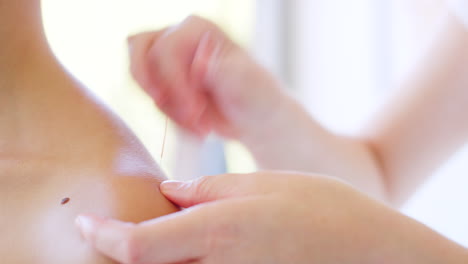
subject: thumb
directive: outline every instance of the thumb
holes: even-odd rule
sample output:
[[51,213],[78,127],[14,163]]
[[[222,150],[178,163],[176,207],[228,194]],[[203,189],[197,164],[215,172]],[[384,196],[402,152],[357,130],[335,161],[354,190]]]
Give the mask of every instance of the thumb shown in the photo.
[[169,200],[182,207],[186,208],[203,203],[211,202],[224,199],[249,195],[255,189],[253,181],[255,180],[254,177],[250,177],[245,175],[223,174],[225,175],[211,176],[207,176],[191,181],[186,182],[174,181],[168,181],[164,182],[160,185],[161,191]]
[[208,242],[204,241],[210,241],[210,237],[208,237],[207,227],[211,227],[211,224],[207,225],[219,211],[219,208],[204,207],[176,213],[137,224],[123,222],[112,219],[103,218],[92,215],[80,215],[76,220],[76,224],[81,232],[83,238],[101,253],[115,260],[119,263],[132,264],[153,263],[157,264],[168,263],[192,263],[191,260],[195,261],[204,257],[209,253]]

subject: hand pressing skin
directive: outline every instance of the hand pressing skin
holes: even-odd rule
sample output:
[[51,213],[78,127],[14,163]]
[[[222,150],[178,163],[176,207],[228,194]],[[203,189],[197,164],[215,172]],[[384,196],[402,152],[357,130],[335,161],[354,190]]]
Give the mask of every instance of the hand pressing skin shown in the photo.
[[466,250],[441,237],[424,226],[363,195],[347,185],[329,178],[302,174],[263,172],[247,175],[226,175],[206,177],[190,182],[166,182],[161,185],[163,193],[176,204],[187,209],[181,212],[139,224],[126,223],[94,216],[80,216],[77,221],[83,235],[97,250],[121,263],[128,264],[211,263],[237,264],[286,263],[322,264],[411,263],[464,263],[468,260]]
[[139,84],[154,100],[159,107],[182,127],[202,137],[210,132],[216,132],[222,136],[238,138],[245,134],[252,134],[252,129],[256,129],[261,122],[266,122],[271,116],[271,110],[277,108],[279,103],[285,96],[281,91],[275,79],[252,59],[247,52],[232,41],[214,24],[200,17],[192,16],[178,25],[158,31],[139,34],[129,38],[129,42],[131,57],[131,70],[135,79]]

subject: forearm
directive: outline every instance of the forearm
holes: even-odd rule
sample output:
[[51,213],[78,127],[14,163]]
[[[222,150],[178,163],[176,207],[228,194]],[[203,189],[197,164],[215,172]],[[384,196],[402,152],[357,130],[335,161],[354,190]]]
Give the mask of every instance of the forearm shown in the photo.
[[379,164],[374,154],[367,144],[358,140],[336,135],[326,130],[312,118],[300,104],[291,98],[285,97],[277,107],[274,115],[257,126],[256,131],[240,139],[253,154],[258,164],[262,169],[277,170],[294,170],[324,174],[338,177],[350,183],[360,190],[369,194],[377,199],[387,201],[387,196]]
[[403,84],[401,91],[382,111],[365,136],[367,141],[362,141],[338,136],[324,129],[297,103],[291,99],[283,101],[277,108],[275,116],[262,124],[252,136],[243,141],[252,152],[262,168],[273,169],[298,170],[321,173],[342,178],[364,192],[398,205],[404,202],[424,180],[429,175],[466,141],[468,129],[465,114],[468,100],[467,54],[468,35],[466,29],[453,16],[448,16],[438,36],[427,52],[418,69],[413,72]]
[[379,230],[374,230],[374,234],[370,235],[374,237],[373,244],[379,246],[374,254],[367,260],[369,264],[380,263],[417,264],[435,264],[444,263],[457,264],[468,263],[468,253],[467,249],[446,238],[422,224],[395,211],[391,211],[390,214],[381,213],[380,217],[386,228]]

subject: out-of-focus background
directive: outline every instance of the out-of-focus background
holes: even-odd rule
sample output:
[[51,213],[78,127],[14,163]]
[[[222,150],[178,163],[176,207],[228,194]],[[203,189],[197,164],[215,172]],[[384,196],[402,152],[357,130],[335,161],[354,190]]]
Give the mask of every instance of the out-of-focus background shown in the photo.
[[[447,9],[444,0],[194,0],[43,0],[43,10],[47,33],[56,54],[68,69],[126,121],[170,177],[184,179],[225,172],[250,172],[256,168],[248,152],[235,142],[224,143],[214,136],[202,144],[170,124],[166,141],[165,154],[161,157],[166,117],[156,109],[151,101],[136,85],[129,74],[126,38],[129,34],[163,27],[179,22],[192,13],[211,18],[236,40],[250,50],[267,67],[286,83],[292,94],[298,98],[316,118],[329,128],[340,133],[355,133],[359,131],[411,70],[429,43]],[[462,149],[428,181],[403,209],[404,213],[419,220],[454,240],[468,246],[468,212],[465,205],[468,201],[468,149]]]

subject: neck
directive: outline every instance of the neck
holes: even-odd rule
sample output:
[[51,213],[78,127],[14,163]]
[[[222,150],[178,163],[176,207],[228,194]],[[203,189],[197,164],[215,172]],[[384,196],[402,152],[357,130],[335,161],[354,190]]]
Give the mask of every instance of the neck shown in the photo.
[[22,75],[21,71],[25,71],[30,66],[34,65],[42,59],[44,54],[48,54],[48,46],[42,24],[41,7],[40,0],[0,0],[0,79],[4,80],[13,76]]
[[[58,93],[56,87],[65,87],[64,74],[49,48],[43,28],[42,21],[40,0],[0,0],[0,160],[2,152],[13,149],[24,141],[20,139],[29,131],[34,131],[40,134],[37,128],[42,120],[47,120],[48,114],[55,113],[51,110],[57,104],[54,95]],[[43,119],[37,118],[39,116]]]

